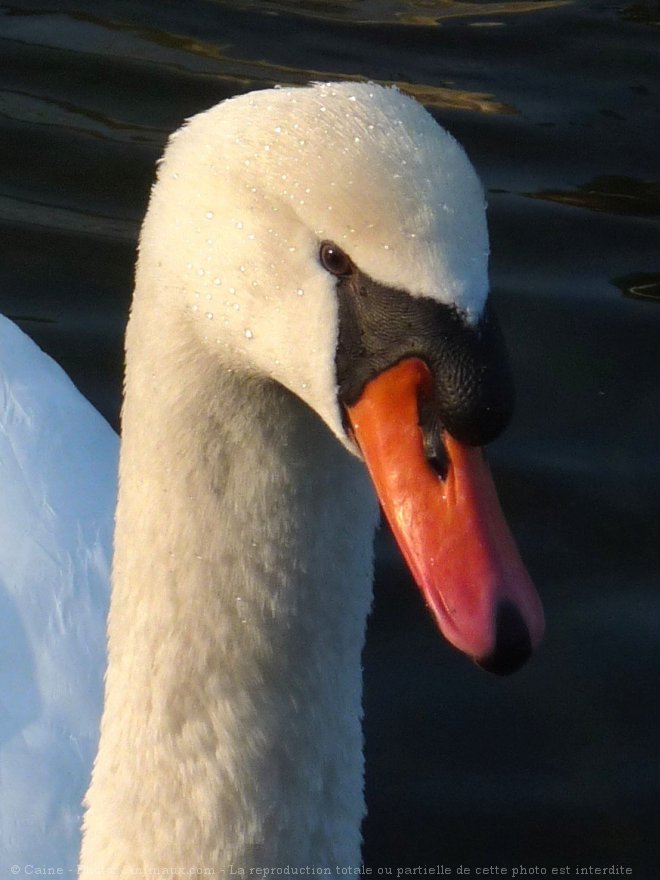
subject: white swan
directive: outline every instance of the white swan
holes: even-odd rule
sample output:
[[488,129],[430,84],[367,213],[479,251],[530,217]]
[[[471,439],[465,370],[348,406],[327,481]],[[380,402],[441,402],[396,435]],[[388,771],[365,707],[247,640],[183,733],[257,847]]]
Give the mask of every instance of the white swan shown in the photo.
[[478,445],[498,434],[510,413],[510,392],[496,327],[487,304],[487,237],[481,188],[462,150],[419,105],[394,90],[361,83],[263,91],[236,98],[194,118],[173,137],[164,156],[141,236],[135,294],[127,336],[127,366],[106,687],[100,744],[87,801],[80,866],[83,879],[143,873],[358,864],[363,812],[360,656],[371,593],[372,541],[378,512],[360,450],[407,559],[442,630],[455,645],[499,672],[518,666],[542,637],[542,611],[500,513]]
[[82,801],[97,743],[105,652],[105,628],[116,484],[118,439],[108,425],[74,387],[60,368],[13,324],[0,315],[0,870],[7,872],[11,865],[61,867],[66,873],[76,867]]

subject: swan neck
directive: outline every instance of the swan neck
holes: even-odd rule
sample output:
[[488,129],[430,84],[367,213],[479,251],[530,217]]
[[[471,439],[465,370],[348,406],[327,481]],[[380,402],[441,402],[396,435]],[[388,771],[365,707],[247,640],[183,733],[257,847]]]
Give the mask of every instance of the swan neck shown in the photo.
[[145,391],[127,396],[125,401],[105,706],[99,751],[90,788],[81,861],[83,876],[152,870],[256,868],[266,866],[359,864],[359,826],[364,811],[361,718],[361,652],[371,595],[372,545],[377,509],[361,465],[346,452],[311,410],[277,384],[199,363],[188,364],[203,387],[196,395],[180,396],[186,384],[179,367],[176,396],[161,376],[157,385],[135,374],[127,387]]

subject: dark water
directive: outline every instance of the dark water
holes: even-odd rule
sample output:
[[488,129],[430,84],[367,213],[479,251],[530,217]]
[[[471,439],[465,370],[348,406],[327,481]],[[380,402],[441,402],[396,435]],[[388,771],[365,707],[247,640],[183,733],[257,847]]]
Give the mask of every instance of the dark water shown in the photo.
[[509,340],[520,397],[516,420],[491,453],[503,500],[546,605],[549,629],[543,650],[517,677],[499,681],[479,672],[442,642],[386,538],[381,536],[376,604],[365,658],[368,816],[365,828],[365,861],[372,866],[464,866],[539,869],[618,866],[631,867],[636,878],[660,877],[660,107],[660,15],[657,4],[614,2],[452,2],[448,0],[309,0],[305,2],[190,0],[41,1],[0,6],[0,307],[61,362],[95,404],[116,424],[120,394],[121,342],[131,290],[135,241],[157,158],[167,134],[186,117],[227,96],[272,84],[354,76],[400,83],[423,101],[466,146],[489,190],[493,291]]

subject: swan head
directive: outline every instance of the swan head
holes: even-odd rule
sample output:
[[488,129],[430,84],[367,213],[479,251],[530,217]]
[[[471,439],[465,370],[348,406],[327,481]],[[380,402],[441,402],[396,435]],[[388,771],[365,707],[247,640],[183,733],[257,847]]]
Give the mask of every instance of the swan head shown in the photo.
[[[499,333],[488,303],[488,238],[482,186],[463,149],[418,103],[397,90],[366,83],[334,83],[254,92],[227,101],[195,117],[172,136],[161,163],[141,237],[137,287],[161,315],[167,315],[219,364],[269,377],[303,399],[352,453],[364,456],[398,541],[445,635],[456,645],[499,672],[518,666],[540,639],[543,626],[540,606],[497,507],[489,477],[476,449],[501,432],[512,410],[512,390]],[[459,533],[442,550],[430,533],[445,528],[435,521],[436,494],[485,497],[482,507],[466,504]],[[380,395],[388,424],[406,419],[407,438],[382,439],[379,417],[366,411]],[[424,472],[425,484],[398,479],[411,471],[411,457]],[[428,491],[424,514],[411,513],[409,493],[422,496]],[[469,489],[448,487],[447,478],[468,472]],[[496,519],[498,536],[481,534]],[[383,462],[383,447],[393,443]],[[465,569],[465,554],[475,557]],[[440,516],[455,521],[456,512]]]
[[483,188],[462,148],[418,103],[395,89],[368,84],[343,83],[259,91],[228,100],[193,118],[172,137],[159,168],[159,177],[141,239],[141,263],[157,274],[160,297],[196,328],[200,340],[221,358],[238,361],[276,379],[306,401],[323,418],[342,443],[353,449],[344,429],[334,361],[338,335],[337,278],[325,269],[319,257],[321,242],[335,242],[366,275],[385,286],[454,306],[471,325],[479,320],[486,302],[488,245]]

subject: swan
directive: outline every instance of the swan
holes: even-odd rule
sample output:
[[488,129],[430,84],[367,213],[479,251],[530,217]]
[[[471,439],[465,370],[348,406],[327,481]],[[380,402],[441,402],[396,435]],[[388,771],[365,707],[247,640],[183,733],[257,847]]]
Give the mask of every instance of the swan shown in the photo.
[[5,873],[13,864],[23,870],[25,865],[61,867],[64,872],[75,870],[79,846],[81,806],[98,740],[105,658],[105,630],[117,474],[118,438],[102,417],[77,390],[62,370],[10,321],[0,315],[0,865]]
[[372,551],[379,501],[433,616],[451,643],[494,672],[510,672],[522,663],[543,637],[542,608],[504,520],[480,447],[502,432],[511,413],[512,393],[502,341],[488,297],[488,241],[482,188],[462,148],[412,99],[394,89],[360,82],[265,90],[233,98],[193,118],[172,136],[160,164],[140,238],[134,296],[126,337],[126,371],[104,701],[98,749],[87,794],[79,869],[82,880],[149,873],[251,873],[306,866],[319,869],[358,866],[364,811],[361,717],[361,653],[371,597]]

